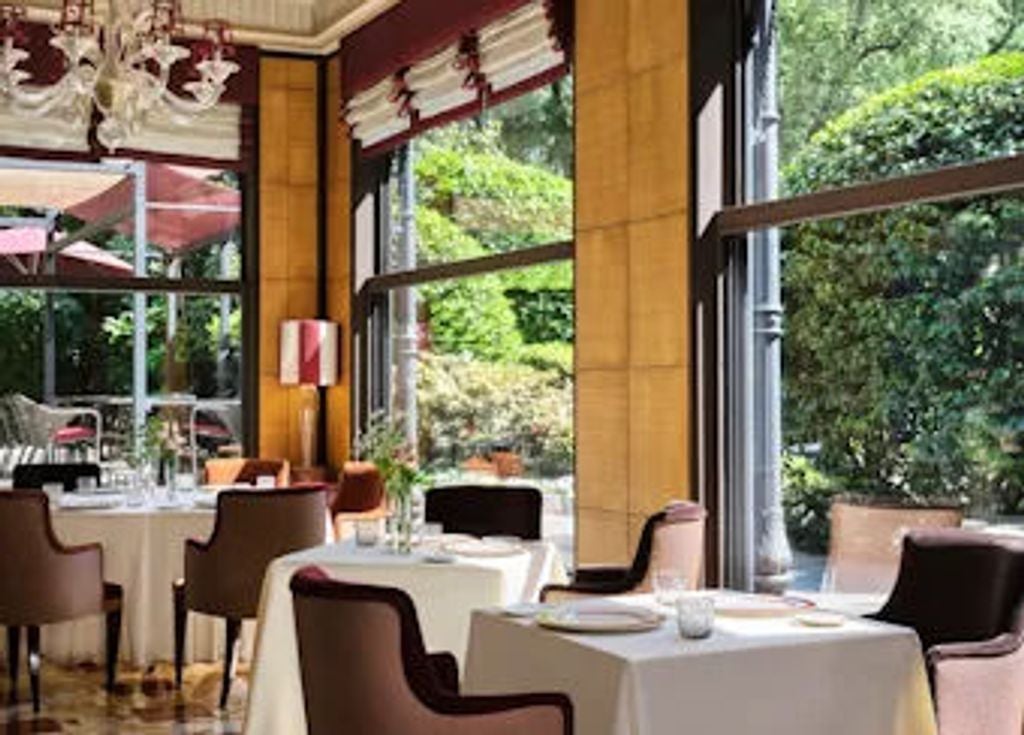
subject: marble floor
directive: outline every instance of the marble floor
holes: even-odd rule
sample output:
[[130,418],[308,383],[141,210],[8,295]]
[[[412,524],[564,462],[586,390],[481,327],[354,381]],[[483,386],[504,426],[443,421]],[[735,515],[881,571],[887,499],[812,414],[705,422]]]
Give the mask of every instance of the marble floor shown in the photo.
[[28,690],[27,675],[22,671],[19,682],[19,704],[8,705],[8,674],[0,665],[0,735],[27,735],[31,733],[59,733],[71,735],[234,735],[241,733],[248,679],[247,669],[242,665],[233,685],[228,707],[223,713],[218,709],[221,669],[218,664],[195,664],[187,668],[182,692],[174,691],[172,667],[168,664],[159,664],[144,671],[123,668],[120,672],[117,691],[110,696],[103,688],[103,674],[99,667],[88,665],[66,667],[44,664],[42,675],[42,708],[38,715],[33,715]]

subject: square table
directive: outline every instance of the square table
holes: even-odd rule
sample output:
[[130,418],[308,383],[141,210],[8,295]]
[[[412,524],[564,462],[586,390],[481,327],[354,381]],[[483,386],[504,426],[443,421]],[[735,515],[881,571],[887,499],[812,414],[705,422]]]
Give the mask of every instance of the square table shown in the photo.
[[[669,618],[655,631],[625,634],[569,634],[541,628],[532,620],[512,619],[493,612],[474,612],[464,689],[466,695],[558,691],[570,695],[575,709],[575,731],[583,735],[748,735],[772,733],[798,735],[935,735],[936,727],[922,654],[914,631],[904,628],[851,617],[838,628],[810,628],[789,617],[753,619],[717,617],[711,638],[685,641],[678,636],[674,619]],[[626,604],[654,605],[648,595],[615,599]]]
[[245,727],[246,735],[304,735],[307,731],[292,599],[289,584],[294,572],[307,565],[320,566],[332,577],[355,583],[383,585],[403,589],[414,601],[426,648],[431,652],[449,651],[461,662],[465,660],[472,610],[536,600],[544,584],[565,582],[566,574],[555,545],[547,542],[523,542],[520,553],[492,558],[456,556],[452,563],[432,563],[420,549],[406,556],[381,547],[358,547],[352,538],[342,542],[283,556],[271,564],[264,580]]

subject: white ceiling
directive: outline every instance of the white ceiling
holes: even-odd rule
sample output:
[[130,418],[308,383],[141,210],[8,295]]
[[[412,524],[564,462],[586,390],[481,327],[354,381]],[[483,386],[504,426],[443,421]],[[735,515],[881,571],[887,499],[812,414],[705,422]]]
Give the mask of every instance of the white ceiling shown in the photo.
[[[182,0],[183,11],[187,22],[191,23],[211,18],[225,19],[231,23],[238,42],[258,45],[269,49],[316,53],[326,53],[332,51],[343,36],[359,27],[401,0]],[[29,8],[29,18],[52,21],[62,4],[62,0],[20,0]],[[105,14],[110,3],[118,0],[96,0],[97,14]],[[133,5],[147,0],[119,0]]]

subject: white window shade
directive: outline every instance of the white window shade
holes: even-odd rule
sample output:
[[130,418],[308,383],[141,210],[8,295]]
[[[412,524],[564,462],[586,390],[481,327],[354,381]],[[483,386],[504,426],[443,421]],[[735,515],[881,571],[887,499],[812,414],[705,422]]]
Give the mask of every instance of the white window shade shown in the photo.
[[380,81],[347,102],[345,117],[352,129],[353,137],[360,141],[364,149],[386,142],[391,138],[426,128],[445,115],[471,114],[475,104],[483,105],[496,93],[514,94],[517,87],[542,78],[551,78],[551,73],[564,68],[568,60],[558,38],[548,3],[543,0],[533,0],[505,16],[418,61],[394,76]]

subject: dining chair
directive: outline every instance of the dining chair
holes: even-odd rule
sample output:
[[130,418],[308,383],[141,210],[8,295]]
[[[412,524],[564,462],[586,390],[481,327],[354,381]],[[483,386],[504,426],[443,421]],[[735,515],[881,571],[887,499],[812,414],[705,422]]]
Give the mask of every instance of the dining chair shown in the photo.
[[370,521],[384,519],[387,515],[387,503],[384,485],[380,472],[376,465],[370,462],[358,461],[351,461],[343,463],[339,490],[331,502],[330,511],[337,540],[351,536],[354,525],[360,521]]
[[308,733],[314,735],[441,735],[570,735],[573,730],[573,710],[568,696],[556,693],[530,693],[496,696],[461,696],[459,690],[457,662],[451,653],[427,654],[414,605],[408,594],[399,589],[347,583],[330,579],[320,568],[307,567],[296,572],[291,581]]
[[43,463],[41,464],[20,464],[15,467],[12,474],[12,483],[14,488],[23,489],[40,489],[47,483],[62,483],[65,492],[71,493],[76,492],[78,480],[83,477],[95,479],[98,486],[100,479],[100,466],[93,463]]
[[99,543],[72,547],[62,545],[56,538],[51,523],[47,495],[36,491],[15,490],[0,494],[0,624],[7,628],[7,652],[10,683],[9,701],[16,703],[22,627],[27,629],[28,662],[33,710],[40,710],[40,643],[42,626],[100,614],[106,617],[106,690],[113,691],[116,678],[120,636],[123,593],[121,586],[103,581],[103,549]]
[[304,488],[282,492],[224,491],[218,494],[214,529],[208,541],[188,540],[185,545],[185,577],[173,583],[175,686],[181,689],[186,636],[187,614],[189,610],[226,619],[225,661],[219,706],[226,706],[234,671],[236,646],[242,620],[257,618],[259,601],[266,568],[274,558],[325,543],[324,494],[323,488]]
[[903,538],[903,551],[896,584],[884,607],[873,618],[910,627],[917,631],[928,665],[940,735],[1020,735],[1024,730],[1024,541],[957,529],[914,531]]
[[654,572],[669,568],[681,574],[688,588],[696,588],[702,579],[706,510],[695,502],[675,501],[668,504],[665,509],[649,517],[645,523],[631,565],[627,567],[613,566],[586,566],[577,568],[569,585],[548,585],[541,590],[541,601],[554,602],[580,597],[603,596],[652,591]]
[[540,540],[541,534],[542,495],[538,488],[527,486],[481,485],[454,485],[433,488],[427,491],[425,499],[425,521],[433,523],[440,523],[446,533],[462,533],[477,536],[500,535],[516,536],[525,540]]
[[903,501],[886,498],[867,498],[842,494],[832,501],[830,515],[830,538],[828,558],[822,584],[822,591],[829,592],[888,594],[895,582],[900,562],[900,553],[903,536],[912,529],[959,527],[963,518],[963,505],[955,502],[932,502],[926,505],[910,505]]
[[233,458],[213,458],[206,460],[204,467],[204,483],[210,485],[255,484],[259,477],[271,475],[275,476],[275,486],[279,488],[285,488],[290,486],[290,464],[287,460],[231,457]]

